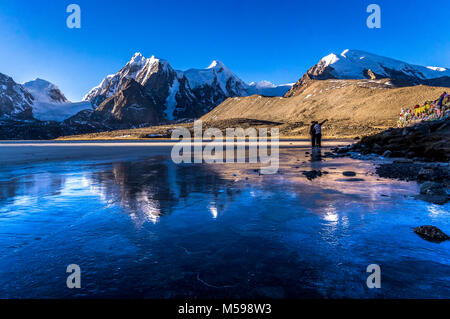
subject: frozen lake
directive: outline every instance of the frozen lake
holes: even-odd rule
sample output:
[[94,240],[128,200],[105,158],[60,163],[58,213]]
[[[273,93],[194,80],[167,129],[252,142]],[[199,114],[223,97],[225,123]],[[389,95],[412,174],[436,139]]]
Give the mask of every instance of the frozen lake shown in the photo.
[[[142,146],[127,145],[125,149],[109,145],[106,156],[87,158],[49,156],[49,161],[33,162],[24,157],[15,164],[11,159],[0,167],[0,298],[249,298],[450,298],[450,242],[438,244],[426,241],[414,234],[413,228],[422,225],[435,225],[450,234],[450,205],[439,206],[413,199],[419,188],[417,184],[378,178],[374,173],[374,163],[345,158],[333,159],[308,155],[307,143],[280,150],[280,172],[275,175],[260,176],[250,164],[175,165],[170,159],[167,145],[155,153],[144,151]],[[380,264],[382,272],[382,288],[371,290],[366,287],[366,267],[371,264]],[[71,290],[66,287],[66,267],[71,264],[80,265],[82,272],[82,288]],[[320,169],[329,173],[309,182],[302,174],[302,170]],[[46,145],[31,150],[8,142],[5,147],[19,147],[16,151],[36,152],[36,159],[46,153]],[[64,146],[66,154],[77,153],[84,145]],[[354,179],[343,176],[342,171],[356,171]]]

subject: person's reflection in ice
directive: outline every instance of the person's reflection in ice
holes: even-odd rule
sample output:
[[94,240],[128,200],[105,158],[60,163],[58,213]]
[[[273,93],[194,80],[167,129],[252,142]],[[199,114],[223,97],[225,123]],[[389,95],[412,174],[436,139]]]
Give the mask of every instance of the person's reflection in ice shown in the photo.
[[318,162],[322,161],[322,152],[320,148],[313,148],[311,156],[311,162]]

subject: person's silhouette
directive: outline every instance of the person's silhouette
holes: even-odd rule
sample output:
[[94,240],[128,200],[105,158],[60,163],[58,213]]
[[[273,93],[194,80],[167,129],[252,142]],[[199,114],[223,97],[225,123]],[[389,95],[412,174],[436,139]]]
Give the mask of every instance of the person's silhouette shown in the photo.
[[311,124],[310,130],[311,140],[312,148],[315,148],[316,144],[316,138],[315,129],[315,125],[319,123],[316,121],[312,121]]
[[321,147],[322,137],[322,125],[328,121],[329,120],[324,120],[324,121],[320,123],[316,122],[313,129],[315,136],[315,145],[320,148]]

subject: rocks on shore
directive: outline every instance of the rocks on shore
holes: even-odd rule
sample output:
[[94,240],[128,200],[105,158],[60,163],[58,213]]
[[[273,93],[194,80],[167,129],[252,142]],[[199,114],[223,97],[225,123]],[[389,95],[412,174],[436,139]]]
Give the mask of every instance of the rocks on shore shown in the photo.
[[355,177],[357,174],[355,172],[351,171],[344,171],[342,174],[347,177]]
[[445,195],[446,197],[446,192],[443,184],[438,183],[434,182],[426,182],[421,185],[420,192],[423,195],[428,195],[432,196],[437,195]]
[[447,194],[446,188],[443,184],[435,182],[428,181],[428,182],[423,183],[420,188],[420,195],[416,196],[416,198],[420,199],[436,204],[442,205],[449,201],[449,197]]
[[416,198],[437,204],[443,204],[449,201],[447,190],[450,186],[450,139],[450,119],[445,119],[429,122],[425,122],[409,127],[396,129],[392,128],[378,134],[362,138],[358,143],[334,149],[334,153],[331,157],[340,157],[347,156],[357,159],[375,159],[380,155],[384,158],[400,158],[390,163],[382,164],[377,167],[377,173],[380,177],[391,178],[408,181],[416,181],[421,183],[421,193]]
[[392,151],[388,150],[386,150],[382,155],[382,156],[387,158],[392,156]]
[[418,182],[428,181],[443,182],[448,184],[448,183],[450,179],[450,173],[449,166],[434,165],[426,165],[422,167],[418,173],[417,178]]
[[435,242],[442,242],[450,239],[450,237],[443,232],[438,228],[434,226],[430,226],[428,225],[426,226],[421,226],[414,229],[414,232],[424,239]]
[[376,171],[379,176],[385,178],[391,178],[408,181],[418,181],[421,185],[420,194],[415,198],[436,204],[442,205],[449,201],[449,197],[447,193],[447,189],[450,185],[450,166],[438,163],[434,164],[426,163],[418,163],[406,160],[399,160],[392,163],[382,164],[377,167]]
[[312,181],[312,180],[322,176],[323,175],[322,171],[318,170],[314,170],[310,171],[303,171],[302,173],[308,180]]
[[408,161],[400,161],[402,160],[391,163],[380,164],[376,169],[377,174],[381,177],[387,178],[391,178],[408,181],[415,181],[422,182],[429,181],[442,182],[445,184],[449,182],[450,176],[449,166],[440,164],[431,164]]
[[392,128],[375,135],[364,137],[357,143],[353,145],[335,150],[338,155],[348,153],[357,152],[363,155],[372,154],[381,155],[386,158],[393,157],[400,157],[428,161],[437,161],[446,162],[450,160],[450,119],[445,119],[420,123],[410,127],[402,128]]

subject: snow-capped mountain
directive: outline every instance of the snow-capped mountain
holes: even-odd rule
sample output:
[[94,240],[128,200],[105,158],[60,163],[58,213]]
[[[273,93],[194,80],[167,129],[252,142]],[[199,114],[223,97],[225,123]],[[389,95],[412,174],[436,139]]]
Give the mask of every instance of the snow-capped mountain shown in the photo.
[[76,114],[81,111],[88,109],[92,109],[91,103],[87,102],[83,102],[73,103],[68,100],[57,86],[45,80],[37,78],[36,80],[24,83],[23,86],[33,97],[32,109],[33,117],[42,121],[55,121],[60,122]]
[[247,85],[220,61],[214,60],[207,69],[191,69],[184,72],[179,71],[180,74],[184,74],[188,80],[191,89],[201,89],[205,87],[211,87],[217,89],[223,94],[229,96],[237,96],[246,94]]
[[83,101],[90,101],[94,107],[98,106],[105,100],[112,96],[119,91],[126,81],[128,79],[132,79],[136,80],[139,77],[145,76],[144,69],[147,70],[154,65],[159,63],[161,61],[153,57],[148,60],[139,53],[136,53],[132,58],[118,73],[109,75],[103,79],[101,83],[96,87],[93,88],[83,99]]
[[[135,114],[131,117],[138,119],[140,117],[136,113],[136,109],[140,109],[142,113],[146,113],[148,108],[153,108],[156,104],[166,116],[168,120],[178,117],[177,111],[182,111],[187,109],[193,104],[194,96],[183,74],[174,70],[167,61],[153,57],[147,59],[141,53],[136,53],[128,63],[117,73],[106,77],[98,86],[94,88],[85,96],[84,101],[89,101],[96,107],[98,112],[108,118],[115,115],[115,119],[119,120],[127,117],[125,113],[129,111]],[[143,95],[138,98],[134,96],[131,100],[137,99],[141,101],[147,101],[147,104],[135,106],[131,109],[125,104],[121,104],[128,100],[125,95],[131,91],[134,95],[138,94]],[[112,100],[116,103],[113,107],[101,107],[104,102],[111,104],[111,98],[121,93],[124,98]],[[105,114],[105,110],[114,110],[115,114]],[[128,88],[127,92],[122,92],[125,88]],[[136,88],[141,85],[142,90]],[[128,80],[133,80],[132,85]],[[134,88],[130,91],[130,85]],[[145,116],[141,118],[144,121]]]
[[310,80],[347,79],[376,79],[389,78],[392,87],[412,86],[421,84],[425,85],[450,87],[450,70],[442,67],[427,67],[411,64],[390,58],[358,50],[345,50],[339,55],[332,53],[322,58],[317,64],[310,68],[306,74],[286,93],[285,97],[290,97],[299,94],[306,87]]
[[272,83],[268,81],[262,81],[258,82],[254,82],[250,83],[248,88],[247,91],[250,95],[261,95],[270,97],[283,96],[291,89],[294,84],[275,85]]
[[26,90],[32,94],[36,101],[48,103],[67,103],[68,101],[64,95],[57,86],[45,80],[37,78],[35,80],[27,82],[23,84]]
[[[214,61],[205,69],[190,69],[186,71],[179,71],[172,68],[169,62],[155,57],[146,58],[140,53],[136,53],[128,63],[117,73],[106,77],[98,86],[94,88],[85,96],[84,101],[89,101],[99,110],[116,110],[128,108],[118,104],[113,108],[110,107],[111,101],[108,101],[109,107],[101,107],[104,102],[120,92],[130,78],[143,87],[142,94],[146,96],[140,99],[152,102],[148,106],[140,105],[142,112],[146,112],[145,107],[152,109],[156,107],[160,109],[162,114],[161,121],[197,118],[210,111],[229,97],[244,96],[255,94],[262,94],[267,91],[271,95],[277,94],[278,90],[284,94],[285,87],[248,85],[237,76],[220,61]],[[125,99],[115,99],[117,104]],[[131,90],[135,95],[139,90]],[[126,111],[122,110],[118,113],[122,114]],[[136,119],[136,113],[131,117]]]
[[22,85],[18,84],[10,77],[0,73],[0,118],[15,118],[32,119],[32,109],[33,97]]
[[121,89],[112,96],[105,100],[94,112],[94,118],[100,118],[100,120],[106,124],[114,125],[117,127],[123,127],[125,128],[139,125],[143,123],[150,124],[159,124],[164,117],[154,98],[146,94],[144,87],[138,83],[134,79],[130,78],[124,82]]
[[397,60],[358,50],[345,50],[339,55],[332,53],[322,59],[308,71],[308,75],[314,79],[328,79],[332,78],[339,79],[359,79],[382,78],[388,78],[396,80],[403,80],[418,84],[434,79],[445,77],[450,77],[450,70],[438,67],[426,67],[411,64]]

